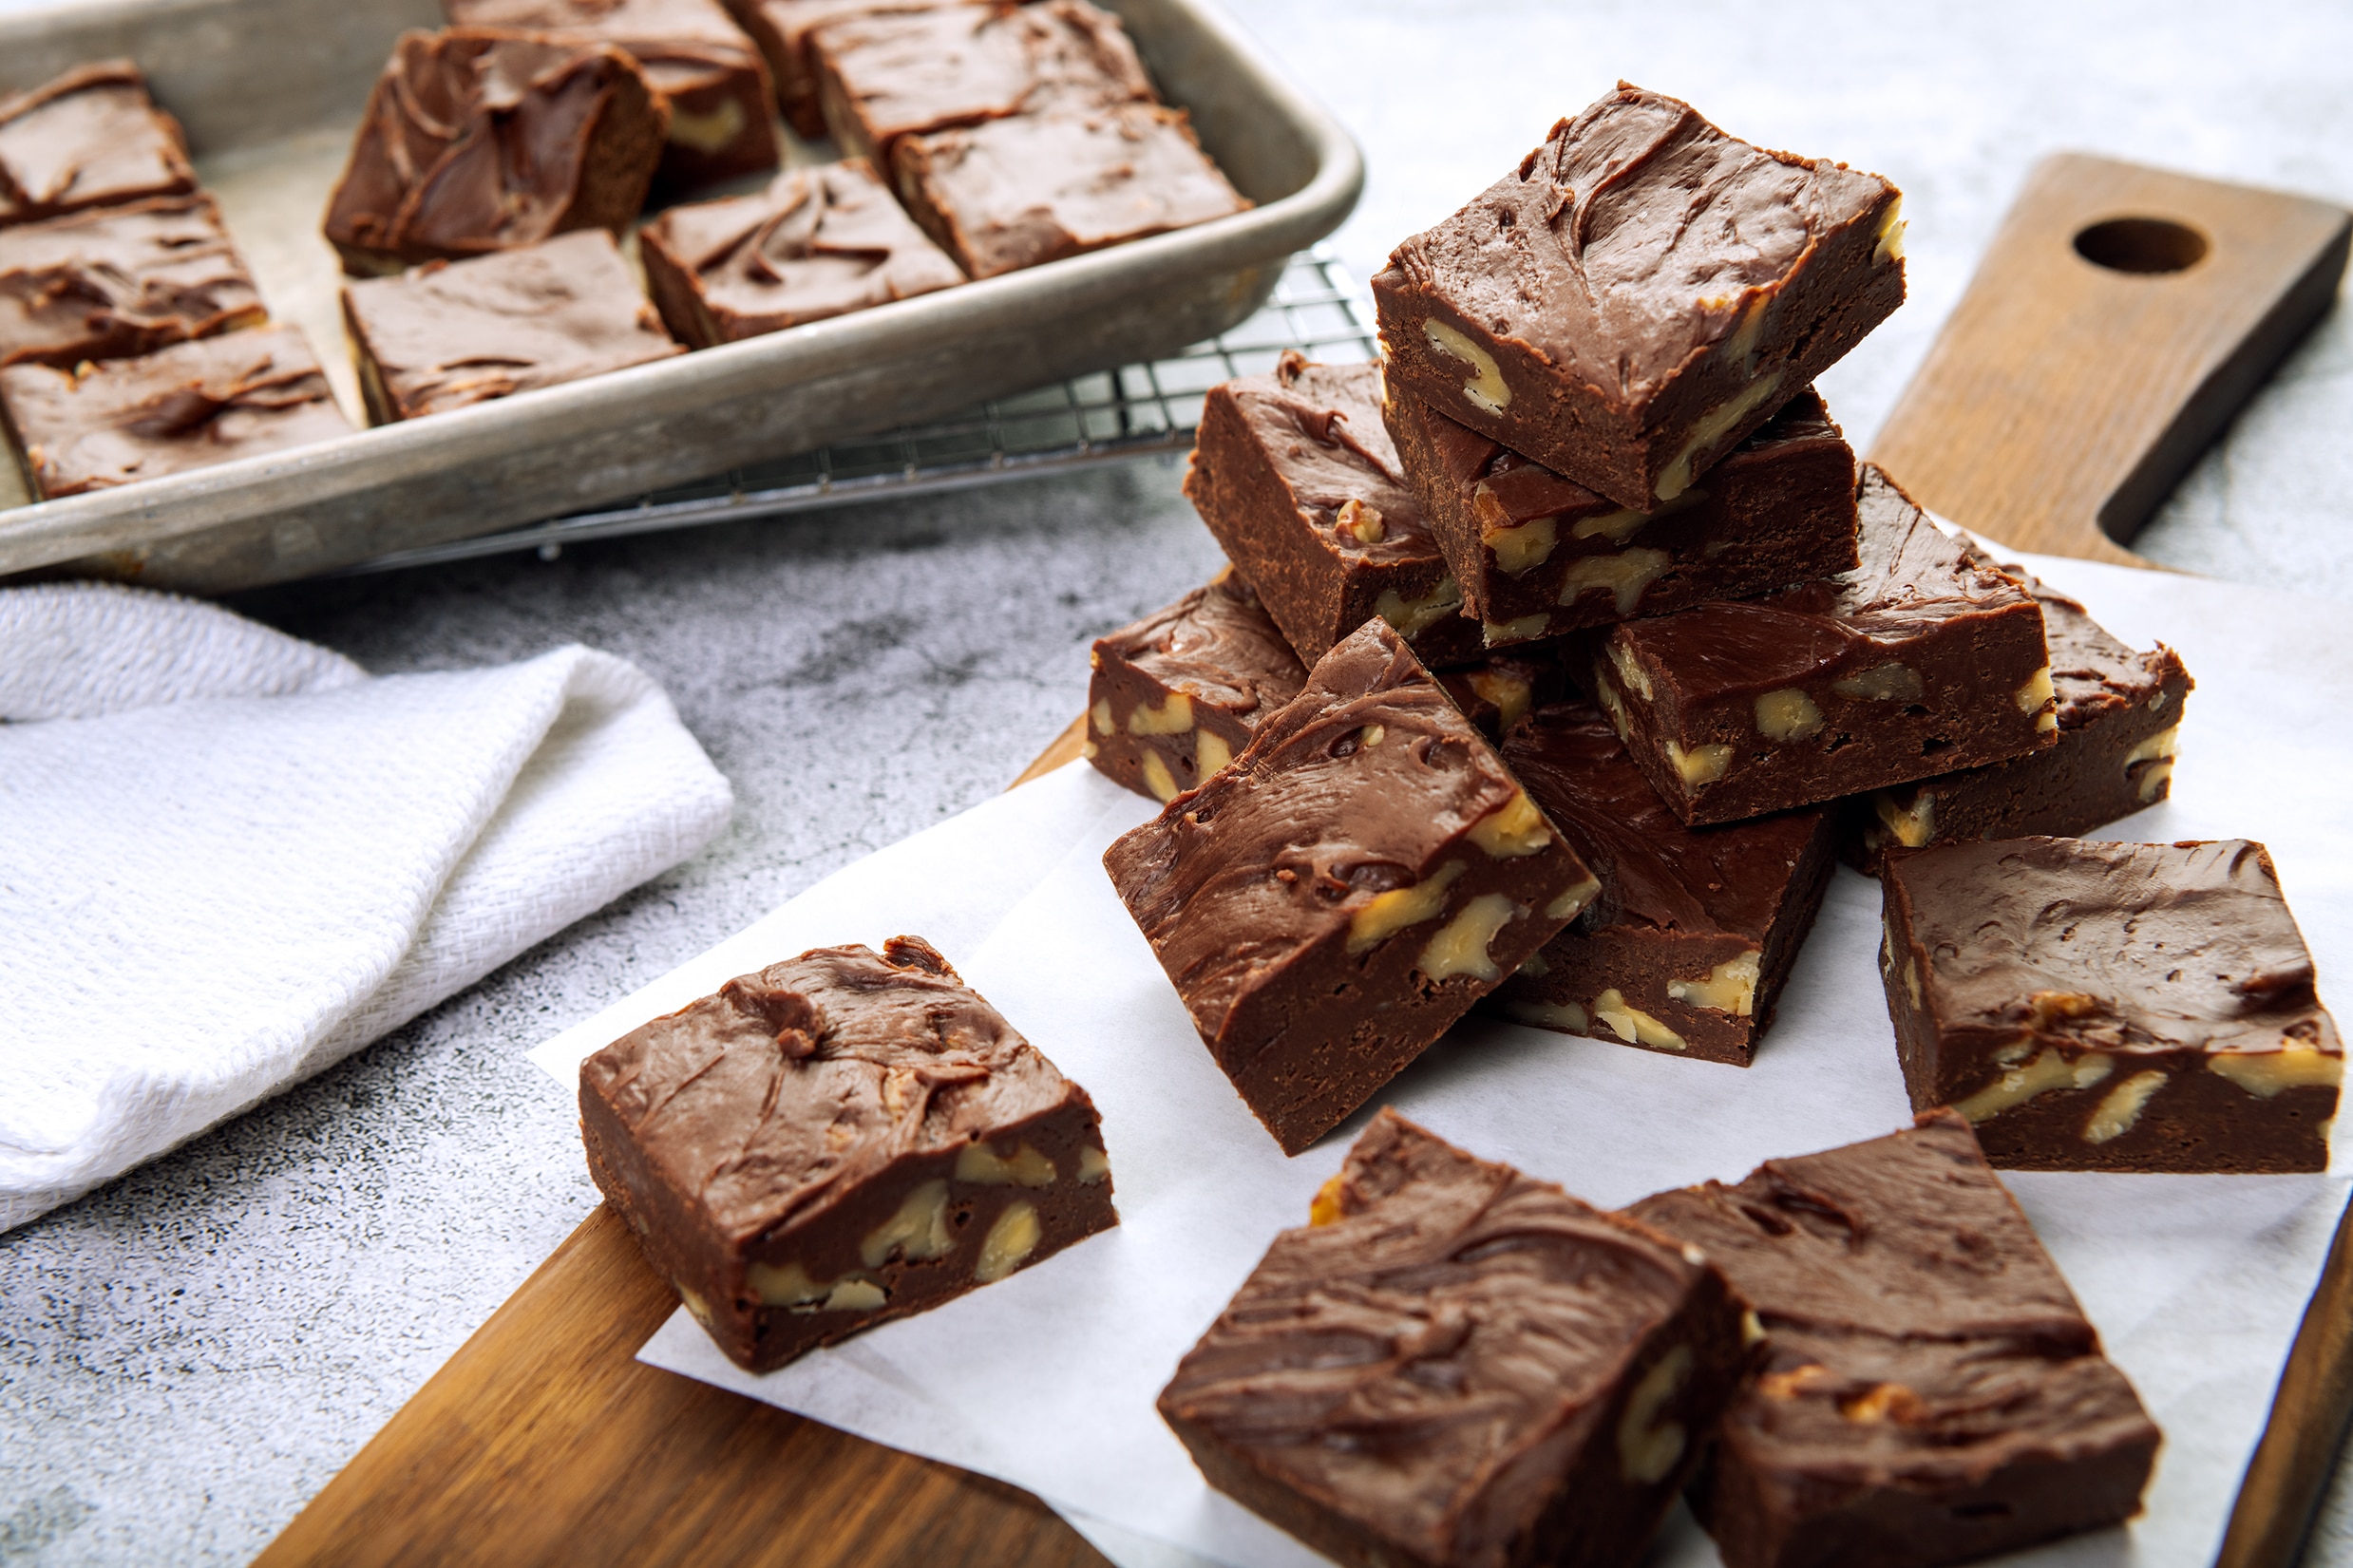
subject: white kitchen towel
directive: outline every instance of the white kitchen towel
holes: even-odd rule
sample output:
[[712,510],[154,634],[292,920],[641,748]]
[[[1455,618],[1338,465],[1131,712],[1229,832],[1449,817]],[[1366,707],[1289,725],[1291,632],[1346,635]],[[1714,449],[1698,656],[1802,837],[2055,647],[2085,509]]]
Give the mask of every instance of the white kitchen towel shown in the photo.
[[707,843],[727,822],[732,794],[651,678],[617,658],[573,646],[499,670],[370,677],[348,660],[199,603],[116,588],[74,584],[0,592],[0,1230],[65,1202],[358,1048]]

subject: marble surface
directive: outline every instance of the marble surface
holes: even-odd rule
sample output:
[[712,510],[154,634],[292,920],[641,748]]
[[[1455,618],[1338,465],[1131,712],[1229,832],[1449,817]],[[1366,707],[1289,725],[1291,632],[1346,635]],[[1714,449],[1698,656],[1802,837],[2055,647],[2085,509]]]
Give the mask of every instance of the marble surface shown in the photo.
[[[578,640],[634,659],[660,679],[739,795],[735,824],[702,857],[560,935],[356,1058],[81,1201],[0,1238],[0,1560],[52,1564],[239,1561],[259,1549],[593,1206],[566,1099],[521,1052],[847,862],[998,789],[1076,710],[1090,638],[1167,599],[1213,567],[1217,552],[1177,492],[1177,470],[1150,463],[994,490],[575,549],[552,563],[525,557],[277,590],[237,601],[244,611],[387,671],[484,665]],[[1740,135],[1882,170],[1908,191],[1912,302],[1823,383],[1833,410],[1866,447],[2035,157],[2075,146],[2352,201],[2352,12],[2338,5],[1788,4],[1771,16],[1714,0],[1461,6],[1253,0],[1246,24],[1355,130],[1373,171],[1363,205],[1336,240],[1359,278],[1404,235],[1452,209],[1619,76],[1689,98]],[[2353,331],[2342,308],[2290,360],[2138,541],[2159,560],[2244,581],[2353,594]],[[2353,1502],[2340,1487],[2309,1559],[2353,1565]]]

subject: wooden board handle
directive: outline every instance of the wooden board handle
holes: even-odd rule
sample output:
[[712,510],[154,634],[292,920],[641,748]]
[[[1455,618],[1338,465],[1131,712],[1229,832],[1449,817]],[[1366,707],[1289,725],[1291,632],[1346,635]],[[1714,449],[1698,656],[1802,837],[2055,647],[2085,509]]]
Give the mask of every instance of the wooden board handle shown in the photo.
[[2334,299],[2353,237],[2353,214],[2328,203],[2079,154],[2057,154],[2035,167],[1959,304],[1883,428],[1869,455],[1927,508],[2019,548],[2136,565],[2150,564],[2123,548],[2200,454]]

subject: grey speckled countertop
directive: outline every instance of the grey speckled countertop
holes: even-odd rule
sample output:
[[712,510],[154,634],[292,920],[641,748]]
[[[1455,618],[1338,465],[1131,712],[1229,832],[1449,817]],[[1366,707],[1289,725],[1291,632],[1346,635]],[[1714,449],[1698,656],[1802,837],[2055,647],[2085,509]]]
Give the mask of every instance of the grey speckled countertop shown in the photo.
[[[686,534],[249,595],[240,609],[387,671],[503,662],[577,640],[632,658],[658,678],[739,794],[735,823],[713,847],[338,1067],[104,1189],[0,1239],[0,1559],[52,1563],[238,1561],[267,1541],[594,1205],[565,1097],[521,1052],[849,861],[998,790],[1078,709],[1088,640],[1198,582],[1218,558],[1165,465],[1148,463],[958,496]],[[2030,161],[2046,149],[2076,146],[2353,201],[2353,10],[2340,5],[2052,4],[1997,0],[1937,9],[1801,3],[1760,12],[1717,0],[1456,6],[1255,0],[1246,21],[1350,124],[1369,153],[1371,186],[1337,243],[1360,279],[1398,238],[1456,206],[1619,76],[1687,97],[1740,135],[1885,171],[1908,192],[1912,302],[1822,384],[1833,410],[1863,447],[1925,351]],[[2154,557],[2215,576],[2344,597],[2353,582],[2353,331],[2340,309],[2187,482],[2138,543]],[[2353,1564],[2353,1504],[2334,1500],[2311,1559]]]

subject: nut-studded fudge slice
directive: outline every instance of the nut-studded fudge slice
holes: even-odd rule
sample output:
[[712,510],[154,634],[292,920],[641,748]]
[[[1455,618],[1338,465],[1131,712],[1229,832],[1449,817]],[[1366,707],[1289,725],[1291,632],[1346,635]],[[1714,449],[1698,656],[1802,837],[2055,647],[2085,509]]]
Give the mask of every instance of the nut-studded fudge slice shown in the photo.
[[2010,567],[2041,607],[2056,694],[2057,740],[2051,747],[2023,757],[1877,791],[1850,803],[1844,852],[1849,861],[1875,874],[1889,847],[1912,848],[1973,839],[2081,835],[2167,798],[2185,700],[2194,684],[2175,652],[2161,643],[2147,652],[2132,650],[2097,624],[2079,604],[2016,567]]
[[1186,111],[1149,103],[1125,102],[1088,107],[1057,107],[901,138],[893,149],[893,179],[914,217],[974,278],[987,277],[1228,216],[1251,207],[1200,146]]
[[1087,759],[1115,783],[1166,803],[1226,766],[1247,745],[1261,722],[1298,695],[1308,674],[1246,582],[1228,568],[1210,583],[1144,619],[1097,640],[1091,650]]
[[606,43],[623,49],[640,65],[649,85],[669,107],[668,142],[655,175],[669,188],[688,188],[774,168],[780,154],[771,123],[773,97],[765,63],[752,41],[717,0],[443,0],[444,9],[453,27],[534,31],[573,43]]
[[1556,647],[1512,649],[1492,653],[1474,663],[1452,667],[1433,673],[1465,715],[1490,739],[1499,742],[1527,715],[1537,708],[1564,700],[1571,689]]
[[1803,390],[1679,498],[1643,510],[1622,507],[1455,421],[1393,381],[1383,406],[1384,419],[1438,546],[1463,593],[1463,614],[1480,622],[1489,647],[1550,637],[1639,615],[1667,613],[1706,599],[1746,597],[1837,575],[1857,566],[1854,456],[1816,393]]
[[1707,1060],[1749,1066],[1821,900],[1834,863],[1836,810],[1824,805],[1709,827],[1687,828],[1664,806],[1601,712],[1585,702],[1541,708],[1504,739],[1503,760],[1600,881],[1602,890],[1572,925],[1544,946],[1485,1005],[1521,1022]]
[[912,221],[863,160],[786,170],[758,194],[671,208],[639,230],[640,251],[650,291],[672,332],[694,348],[709,348],[935,291],[964,281],[960,271]]
[[2123,1374],[2101,1354],[2097,1333],[1959,1116],[1941,1111],[1921,1117],[1916,1129],[1805,1157],[1770,1161],[1735,1186],[1715,1183],[1649,1197],[1625,1212],[1705,1254],[1751,1306],[1767,1335],[1763,1371],[1731,1403],[1691,1500],[1729,1568],[1813,1568],[1824,1563],[1946,1565],[2120,1521],[2135,1514],[2161,1437]]
[[40,498],[54,499],[299,446],[351,433],[305,337],[292,326],[233,332],[176,345],[138,358],[87,363],[69,370],[28,363],[0,369],[0,410],[17,442],[27,473]]
[[402,33],[370,98],[348,162],[330,201],[323,231],[352,275],[385,274],[431,259],[457,259],[534,243],[571,230],[600,227],[617,235],[636,217],[666,143],[670,113],[633,57],[609,45],[572,43],[548,35],[490,29],[451,28]]
[[535,245],[453,263],[431,262],[398,276],[353,281],[343,290],[344,310],[371,421],[378,425],[415,418],[682,353],[667,333],[607,232],[589,229]]
[[1553,131],[1541,148],[1451,218],[1400,245],[1372,285],[1392,376],[1444,412],[1620,504],[1643,512],[1675,499],[1903,302],[1898,192],[1884,179],[1835,163],[1761,150],[1726,135],[1681,102],[1623,85]]
[[813,56],[812,36],[816,29],[829,23],[877,12],[920,10],[949,3],[987,4],[991,0],[730,0],[731,7],[768,62],[782,117],[796,134],[812,141],[828,135],[821,103],[819,72]]
[[1483,647],[1479,624],[1462,615],[1462,593],[1401,470],[1398,453],[1380,416],[1382,371],[1379,364],[1321,365],[1287,350],[1273,373],[1240,378],[1212,387],[1205,401],[1184,490],[1227,554],[1248,576],[1295,649],[1311,663],[1376,615],[1398,629],[1428,665],[1461,663],[1477,657]]
[[1720,822],[1813,803],[2031,753],[2054,743],[2059,728],[2040,609],[2024,586],[1964,541],[1948,537],[1875,467],[1865,464],[1859,497],[1861,566],[1838,577],[1757,599],[1713,601],[1585,634],[1592,691],[1663,799],[1689,824]]
[[820,25],[809,35],[825,121],[844,155],[866,158],[878,170],[890,170],[892,146],[902,137],[1053,108],[1087,109],[1113,104],[1156,102],[1149,78],[1118,19],[1086,0],[1037,0],[1032,4],[944,5],[917,9],[876,9]]
[[1903,1072],[1915,1109],[1950,1105],[1974,1124],[1993,1163],[2010,1168],[2256,1173],[2325,1170],[2343,1070],[2343,1042],[2317,996],[2313,963],[2264,846],[2245,841],[2141,844],[2026,837],[1889,853],[1882,874],[1886,927],[1882,970]]
[[715,994],[633,1031],[582,1063],[579,1100],[588,1163],[600,1191],[636,1229],[646,1255],[730,1358],[756,1372],[993,1282],[1118,1221],[1095,1107],[920,937],[895,936],[879,954],[861,945],[818,949],[729,982]]
[[129,60],[111,60],[76,67],[37,87],[0,96],[0,225],[40,220],[92,207],[192,192],[198,187],[178,122],[154,104],[140,68]]
[[1283,1232],[1161,1393],[1158,1407],[1212,1485],[1336,1560],[1370,1568],[1636,1563],[1755,1353],[1744,1342],[1741,1305],[1701,1254],[1502,1164],[1480,1161],[1385,1109],[1352,1146],[1343,1169],[1317,1197],[1308,1227]]
[[1599,886],[1480,735],[1385,622],[1372,621],[1316,664],[1300,695],[1263,721],[1238,761],[1112,844],[1103,859],[1113,883],[1173,983],[1214,1060],[1287,1154],[1303,1150],[1375,1094],[1464,1012],[1571,920]]
[[155,198],[77,213],[50,220],[0,228],[0,366],[28,362],[68,368],[86,360],[130,357],[194,338],[262,324],[267,311],[210,198],[194,195]]

